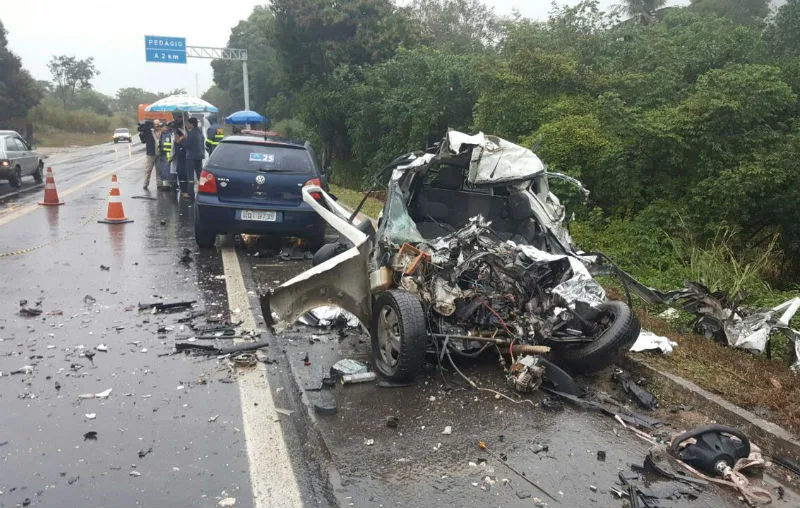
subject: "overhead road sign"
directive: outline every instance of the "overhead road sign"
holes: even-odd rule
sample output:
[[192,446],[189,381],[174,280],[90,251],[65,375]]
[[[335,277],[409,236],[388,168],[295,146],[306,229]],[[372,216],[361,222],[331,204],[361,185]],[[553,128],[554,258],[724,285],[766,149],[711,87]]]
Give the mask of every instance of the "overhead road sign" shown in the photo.
[[146,61],[150,62],[187,64],[186,38],[172,37],[145,35],[145,41]]

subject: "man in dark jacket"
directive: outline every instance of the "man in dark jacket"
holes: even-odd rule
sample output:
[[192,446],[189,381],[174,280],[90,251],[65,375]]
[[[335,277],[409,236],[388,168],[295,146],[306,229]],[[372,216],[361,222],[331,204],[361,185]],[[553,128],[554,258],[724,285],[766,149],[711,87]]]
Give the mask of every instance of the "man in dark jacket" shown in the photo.
[[[146,146],[146,161],[144,171],[144,180],[143,189],[147,191],[152,171],[155,165],[156,157],[156,146],[157,144],[155,132],[160,130],[160,121],[156,119],[153,123],[153,128],[145,127],[144,136],[144,142]],[[156,170],[156,176],[157,186],[160,188],[162,184],[160,174]]]
[[202,162],[205,156],[204,141],[204,137],[201,131],[198,127],[198,119],[193,117],[188,120],[187,126],[188,132],[184,143],[187,172],[187,178],[199,178],[202,168]]

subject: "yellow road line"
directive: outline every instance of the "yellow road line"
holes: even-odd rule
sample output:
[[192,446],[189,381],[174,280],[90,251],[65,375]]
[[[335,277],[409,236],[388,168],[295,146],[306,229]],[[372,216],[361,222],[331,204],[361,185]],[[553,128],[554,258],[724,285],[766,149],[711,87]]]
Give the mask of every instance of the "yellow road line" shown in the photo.
[[[64,197],[72,194],[103,179],[110,177],[111,174],[116,173],[140,161],[135,159],[112,169],[101,173],[87,180],[64,191],[59,191],[59,197]],[[35,210],[44,208],[37,204],[32,204],[21,207],[8,215],[0,217],[0,226],[7,224],[28,214]]]

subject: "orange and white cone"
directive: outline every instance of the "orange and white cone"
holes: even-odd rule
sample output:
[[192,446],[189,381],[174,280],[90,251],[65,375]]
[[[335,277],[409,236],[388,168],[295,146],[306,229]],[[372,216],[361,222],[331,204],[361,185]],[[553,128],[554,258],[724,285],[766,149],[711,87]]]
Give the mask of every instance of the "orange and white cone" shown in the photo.
[[44,200],[38,205],[53,206],[64,205],[64,202],[59,200],[58,194],[56,188],[52,168],[48,167],[47,169],[46,180],[44,191]]
[[98,221],[98,223],[119,224],[133,222],[133,220],[125,217],[120,195],[116,174],[112,174],[112,186],[110,190],[108,201],[107,218]]

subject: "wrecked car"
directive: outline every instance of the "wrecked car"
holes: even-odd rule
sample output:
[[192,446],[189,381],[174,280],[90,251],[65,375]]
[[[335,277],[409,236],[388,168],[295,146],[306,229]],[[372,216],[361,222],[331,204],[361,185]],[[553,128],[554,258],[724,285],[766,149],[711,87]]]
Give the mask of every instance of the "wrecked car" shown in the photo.
[[549,171],[533,151],[493,136],[473,135],[452,131],[434,148],[397,157],[382,172],[388,177],[387,198],[375,230],[368,221],[357,221],[357,211],[348,211],[320,188],[304,187],[304,200],[341,234],[340,242],[324,246],[315,257],[315,266],[262,297],[263,314],[279,329],[293,323],[309,309],[333,304],[353,313],[370,332],[376,370],[392,381],[408,381],[421,372],[426,352],[473,357],[490,349],[511,357],[511,367],[506,370],[509,383],[520,391],[534,390],[556,363],[573,371],[594,371],[612,362],[618,353],[627,351],[639,335],[640,323],[628,304],[610,299],[591,273],[595,258],[580,254],[564,225],[565,209],[549,188],[549,178],[567,179],[586,192],[577,180]]

